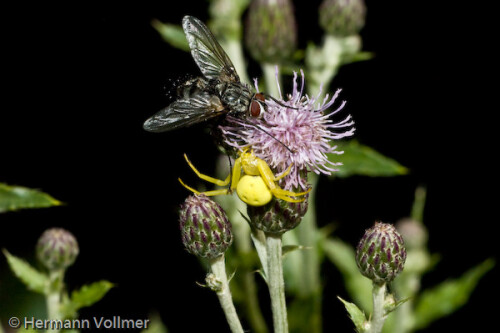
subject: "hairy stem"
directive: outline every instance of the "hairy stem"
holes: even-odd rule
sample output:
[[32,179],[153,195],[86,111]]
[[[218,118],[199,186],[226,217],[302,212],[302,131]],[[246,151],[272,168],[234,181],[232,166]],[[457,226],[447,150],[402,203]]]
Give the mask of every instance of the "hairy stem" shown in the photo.
[[382,332],[382,330],[386,317],[384,313],[384,304],[386,288],[386,284],[384,283],[379,284],[374,282],[373,285],[373,311],[369,333],[378,333]]
[[[61,305],[61,295],[63,287],[64,270],[55,270],[49,272],[49,290],[46,296],[46,302],[48,319],[53,320],[62,320]],[[59,332],[59,329],[54,329],[50,332]]]
[[267,281],[269,289],[271,301],[271,306],[273,315],[274,333],[284,333],[288,332],[287,312],[285,294],[285,288],[283,274],[282,249],[282,242],[281,235],[277,236],[273,235],[266,235],[267,265]]
[[222,255],[210,261],[211,269],[217,283],[217,288],[211,288],[215,290],[222,308],[225,314],[226,318],[232,333],[242,333],[244,332],[233,303],[226,272],[225,265],[225,257],[226,256]]

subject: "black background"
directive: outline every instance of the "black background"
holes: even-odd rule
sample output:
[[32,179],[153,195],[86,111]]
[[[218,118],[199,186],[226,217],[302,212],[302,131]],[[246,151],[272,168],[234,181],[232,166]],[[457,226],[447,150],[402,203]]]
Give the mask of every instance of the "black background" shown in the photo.
[[[69,289],[104,278],[118,284],[99,304],[80,312],[85,319],[95,315],[119,315],[123,318],[145,318],[155,309],[172,332],[188,332],[207,327],[227,327],[214,295],[194,283],[204,279],[204,269],[182,248],[177,223],[177,208],[188,193],[176,182],[178,176],[195,181],[181,157],[186,152],[211,175],[216,148],[200,126],[159,135],[142,131],[143,121],[168,103],[167,93],[171,81],[187,73],[199,74],[190,55],[166,45],[151,26],[152,18],[179,24],[186,13],[207,20],[207,3],[203,1],[160,2],[128,4],[32,5],[5,9],[2,36],[2,80],[0,122],[0,181],[43,190],[66,204],[61,207],[0,215],[0,246],[19,256],[31,258],[35,241],[45,229],[58,225],[76,234],[82,251],[76,263],[67,273]],[[429,191],[424,220],[430,231],[430,250],[443,256],[438,268],[424,277],[424,288],[450,277],[455,277],[493,254],[497,216],[493,214],[495,184],[494,151],[486,148],[494,133],[489,127],[497,105],[488,103],[492,90],[486,83],[493,77],[493,39],[488,38],[487,9],[462,7],[457,4],[387,1],[368,1],[367,23],[361,34],[365,51],[375,52],[375,59],[342,67],[331,88],[343,87],[342,98],[348,101],[345,111],[354,115],[357,139],[412,169],[408,176],[376,179],[359,177],[320,183],[318,202],[319,225],[337,222],[337,235],[354,245],[375,219],[393,223],[409,213],[416,185],[425,185]],[[431,326],[430,331],[461,329],[473,319],[476,330],[491,326],[481,315],[492,316],[493,311],[484,304],[490,301],[497,270],[485,276],[465,308]],[[352,331],[352,326],[335,296],[348,297],[340,286],[341,278],[333,267],[325,267],[325,318],[335,315],[335,321],[325,320],[325,330]],[[304,48],[309,40],[320,42],[322,33],[316,22],[318,1],[296,4],[300,48]],[[14,304],[22,297],[8,292],[21,286],[9,276],[5,260],[0,258],[0,305],[4,319],[16,314]],[[251,77],[258,76],[258,66],[252,65]]]

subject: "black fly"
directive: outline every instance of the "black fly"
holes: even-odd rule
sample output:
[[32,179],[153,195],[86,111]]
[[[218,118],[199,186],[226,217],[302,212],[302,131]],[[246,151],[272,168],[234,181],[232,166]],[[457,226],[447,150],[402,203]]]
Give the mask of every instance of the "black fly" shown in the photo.
[[244,119],[248,117],[259,117],[265,109],[264,95],[260,93],[253,93],[247,85],[242,83],[231,61],[206,25],[196,18],[186,15],[181,22],[194,60],[204,76],[187,80],[177,88],[177,99],[165,108],[161,110],[145,121],[143,126],[145,130],[152,132],[163,132],[188,126],[217,117],[228,114]]

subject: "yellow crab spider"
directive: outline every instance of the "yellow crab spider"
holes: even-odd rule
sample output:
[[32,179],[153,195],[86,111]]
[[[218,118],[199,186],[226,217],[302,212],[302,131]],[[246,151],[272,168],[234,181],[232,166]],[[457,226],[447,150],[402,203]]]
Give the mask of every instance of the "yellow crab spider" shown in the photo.
[[231,181],[230,188],[200,192],[188,186],[179,178],[180,183],[189,190],[196,194],[203,194],[207,196],[211,196],[231,194],[235,190],[242,201],[252,206],[262,206],[270,202],[273,196],[288,202],[302,202],[306,198],[295,198],[306,195],[311,189],[303,192],[295,192],[282,189],[276,182],[289,174],[292,165],[290,165],[284,173],[279,176],[275,176],[267,163],[253,154],[253,151],[249,152],[246,150],[239,154],[239,156],[235,161],[231,174],[224,180],[217,179],[200,173],[189,160],[186,154],[183,154],[188,164],[198,177],[206,181],[219,186],[227,186]]

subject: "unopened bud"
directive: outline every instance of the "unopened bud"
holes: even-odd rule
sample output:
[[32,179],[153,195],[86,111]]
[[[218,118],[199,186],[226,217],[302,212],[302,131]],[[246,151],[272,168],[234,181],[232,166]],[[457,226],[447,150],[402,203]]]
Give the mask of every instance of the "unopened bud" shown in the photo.
[[36,248],[36,255],[40,262],[49,270],[56,270],[65,269],[73,264],[79,252],[78,244],[76,238],[67,230],[60,228],[53,228],[45,231],[39,239]]
[[303,202],[289,202],[279,199],[274,199],[269,203],[263,206],[247,206],[247,212],[252,226],[267,233],[274,234],[281,234],[298,226],[308,209],[308,197]]
[[365,21],[366,8],[364,0],[324,0],[320,6],[319,14],[321,27],[328,33],[335,36],[345,37],[358,34],[361,29],[364,25]]
[[422,223],[410,218],[406,218],[401,220],[396,223],[396,227],[399,232],[402,236],[408,249],[408,250],[416,248],[424,248],[427,242],[428,238],[428,233],[426,227]]
[[227,249],[232,243],[233,238],[231,225],[224,210],[214,201],[204,195],[194,195],[188,197],[185,201],[180,210],[180,226],[182,241],[188,251],[189,252],[200,257],[212,259],[224,254]]
[[406,252],[403,239],[393,225],[380,222],[376,222],[374,226],[366,231],[358,245],[356,255],[356,261],[361,273],[365,276],[371,279],[376,283],[390,282],[403,270],[406,257]]
[[275,63],[279,63],[289,59],[295,50],[297,42],[297,31],[292,2],[288,0],[254,0],[250,5],[246,24],[245,39],[246,46],[254,59],[261,62]]

